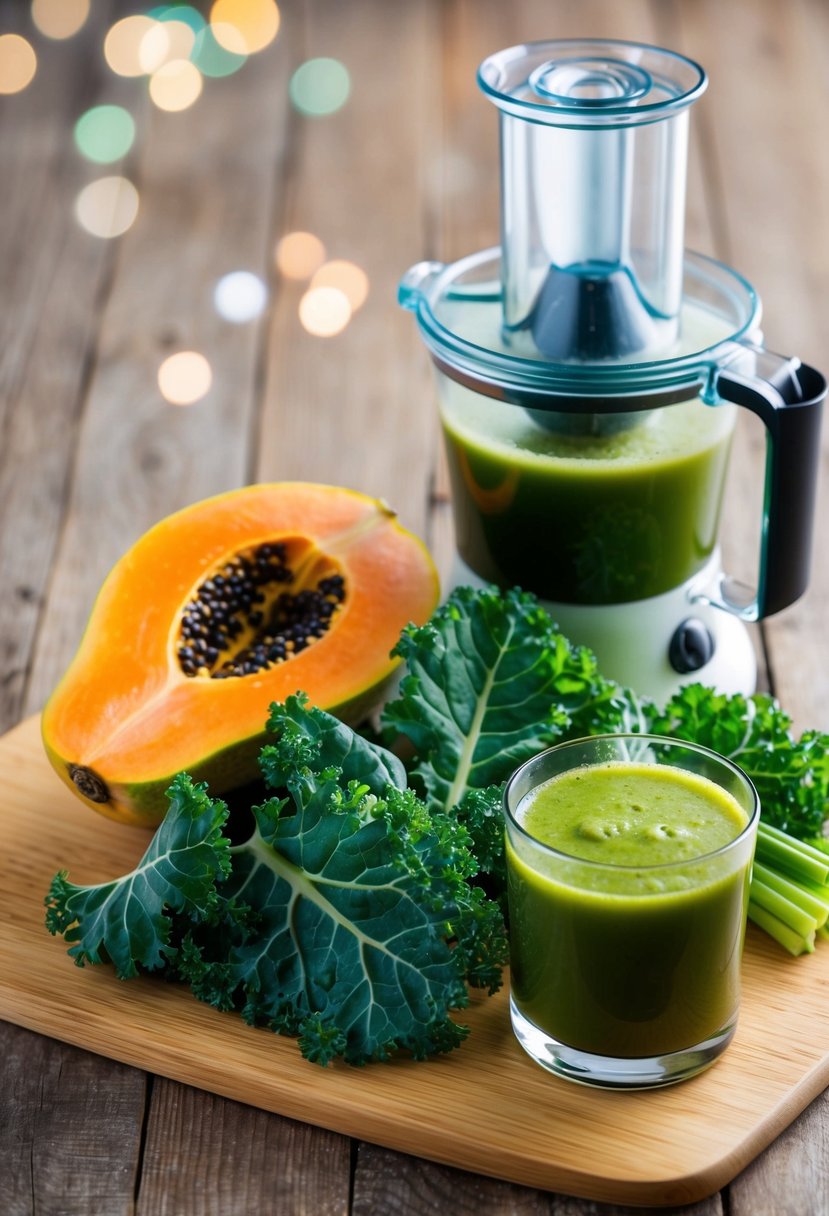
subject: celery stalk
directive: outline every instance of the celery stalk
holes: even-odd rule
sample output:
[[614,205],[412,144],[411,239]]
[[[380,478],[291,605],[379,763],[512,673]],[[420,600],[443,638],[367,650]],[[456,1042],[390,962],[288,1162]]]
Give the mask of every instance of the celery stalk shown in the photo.
[[811,891],[804,884],[795,882],[783,876],[760,862],[755,862],[753,869],[753,876],[762,883],[801,908],[815,919],[817,929],[822,927],[829,918],[829,890],[822,898]]
[[809,842],[792,836],[781,829],[761,821],[759,827],[760,833],[768,838],[775,839],[789,845],[795,843],[799,852],[811,857],[820,864],[826,865],[829,860],[829,855]]
[[820,902],[829,904],[829,884],[818,884],[806,879],[797,879],[797,884],[800,888],[813,896]]
[[829,856],[821,862],[811,855],[811,846],[808,852],[800,847],[801,843],[793,838],[782,839],[777,835],[771,835],[769,830],[761,823],[758,829],[756,852],[758,860],[796,879],[805,878],[824,885],[829,877]]
[[748,916],[756,925],[771,936],[792,955],[797,956],[814,951],[814,933],[809,937],[802,937],[764,908],[750,900],[748,908]]
[[805,912],[795,903],[781,895],[755,877],[751,882],[750,900],[776,917],[801,937],[806,938],[810,935],[814,936],[817,925],[816,919]]

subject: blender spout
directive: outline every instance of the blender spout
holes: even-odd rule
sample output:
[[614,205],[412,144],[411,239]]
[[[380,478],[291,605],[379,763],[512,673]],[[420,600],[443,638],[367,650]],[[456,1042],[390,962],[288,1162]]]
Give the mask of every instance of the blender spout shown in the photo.
[[445,268],[444,264],[436,261],[422,261],[411,267],[402,278],[398,286],[398,302],[401,307],[411,311],[417,311],[419,303],[430,286]]

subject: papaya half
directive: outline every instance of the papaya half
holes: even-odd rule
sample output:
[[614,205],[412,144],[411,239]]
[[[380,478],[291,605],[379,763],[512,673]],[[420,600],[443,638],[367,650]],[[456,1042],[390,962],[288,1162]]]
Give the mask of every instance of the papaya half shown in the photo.
[[353,724],[381,701],[398,661],[389,655],[407,622],[424,623],[438,602],[438,582],[435,567],[423,543],[402,527],[386,504],[351,490],[324,485],[288,482],[251,486],[196,503],[156,524],[118,561],[101,588],[78,651],[43,711],[42,730],[46,751],[59,776],[92,808],[119,821],[156,826],[167,808],[164,793],[175,773],[183,770],[220,793],[255,778],[270,703],[302,690],[312,703]]

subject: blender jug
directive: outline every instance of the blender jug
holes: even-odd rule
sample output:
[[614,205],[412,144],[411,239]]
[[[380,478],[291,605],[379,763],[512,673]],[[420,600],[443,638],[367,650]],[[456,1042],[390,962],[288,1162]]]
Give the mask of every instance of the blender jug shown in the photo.
[[[421,262],[401,282],[400,303],[413,310],[434,363],[451,486],[458,555],[452,581],[518,585],[541,596],[568,636],[595,649],[603,671],[649,695],[665,696],[686,680],[699,679],[728,691],[752,691],[755,678],[754,654],[743,623],[781,610],[803,592],[808,579],[821,405],[827,388],[820,372],[762,349],[759,300],[748,282],[725,265],[682,250],[689,108],[707,86],[700,66],[667,50],[621,42],[567,40],[511,48],[490,57],[479,68],[479,85],[499,109],[501,148],[501,245],[447,265]],[[756,591],[727,578],[720,569],[717,535],[731,439],[738,406],[760,414],[768,434],[764,513]]]

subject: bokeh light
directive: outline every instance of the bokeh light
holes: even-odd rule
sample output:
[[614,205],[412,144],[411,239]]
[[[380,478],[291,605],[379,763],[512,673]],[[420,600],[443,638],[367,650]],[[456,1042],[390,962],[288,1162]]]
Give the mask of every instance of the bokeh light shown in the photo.
[[190,25],[181,21],[168,21],[157,21],[142,39],[139,49],[139,60],[146,74],[152,74],[166,63],[177,59],[188,60],[195,45],[196,35]]
[[278,270],[286,278],[300,280],[309,279],[325,260],[325,249],[321,240],[313,234],[305,231],[297,231],[286,235],[278,242],[276,249],[276,262]]
[[[142,70],[142,74],[151,74],[171,57],[168,53],[170,49],[170,41],[168,33],[161,22],[154,21],[142,38],[138,48],[138,61]],[[185,26],[188,34],[195,38],[189,28]],[[189,56],[189,48],[185,53],[185,57]]]
[[191,57],[191,60],[205,76],[216,78],[229,76],[241,68],[247,59],[247,55],[231,52],[218,40],[213,26],[207,26],[197,34]]
[[276,36],[280,25],[280,15],[278,7],[274,0],[215,0],[210,11],[210,23],[219,44],[231,52],[251,54],[260,51],[270,44]]
[[176,112],[186,109],[196,101],[202,92],[203,78],[197,67],[186,59],[177,59],[164,64],[152,75],[149,85],[149,91],[152,101],[162,110]]
[[128,111],[119,105],[98,105],[88,110],[77,120],[74,130],[75,143],[82,155],[95,163],[106,164],[119,160],[131,149],[135,136],[135,123]]
[[252,320],[261,315],[266,306],[268,298],[267,287],[260,277],[248,271],[237,271],[225,275],[217,282],[214,292],[214,304],[217,311],[224,319],[233,323],[241,324]]
[[33,22],[41,34],[56,40],[62,40],[71,37],[81,29],[87,19],[90,8],[90,0],[32,0],[31,13]]
[[35,75],[37,64],[36,55],[30,43],[24,38],[15,34],[0,35],[0,94],[10,95],[21,91],[26,88]]
[[80,225],[90,234],[103,239],[113,238],[121,235],[131,227],[138,213],[139,201],[138,191],[129,180],[121,176],[109,176],[93,181],[80,191],[75,202],[75,215]]
[[338,334],[348,325],[352,314],[352,308],[346,295],[338,288],[322,286],[313,288],[306,292],[300,301],[299,308],[299,318],[306,331],[315,336],[328,337]]
[[317,58],[306,61],[294,72],[289,83],[289,96],[295,108],[305,115],[315,117],[332,114],[344,105],[350,93],[350,78],[347,69],[340,61],[330,58]]
[[357,311],[366,300],[369,289],[369,281],[365,272],[354,263],[344,260],[334,260],[326,263],[315,272],[311,281],[311,288],[324,287],[333,287],[341,291],[347,298],[353,311]]
[[209,361],[201,354],[194,351],[181,351],[165,359],[159,368],[157,378],[160,392],[168,403],[181,406],[192,405],[206,395],[212,384],[212,371]]
[[174,3],[157,6],[149,11],[149,16],[161,22],[177,21],[186,23],[193,31],[197,35],[206,25],[206,21],[202,14],[191,4],[183,3]]
[[141,62],[140,53],[143,40],[159,24],[150,17],[142,15],[132,15],[124,18],[113,25],[107,33],[104,43],[104,56],[110,69],[118,75],[128,77],[141,76],[146,74]]

